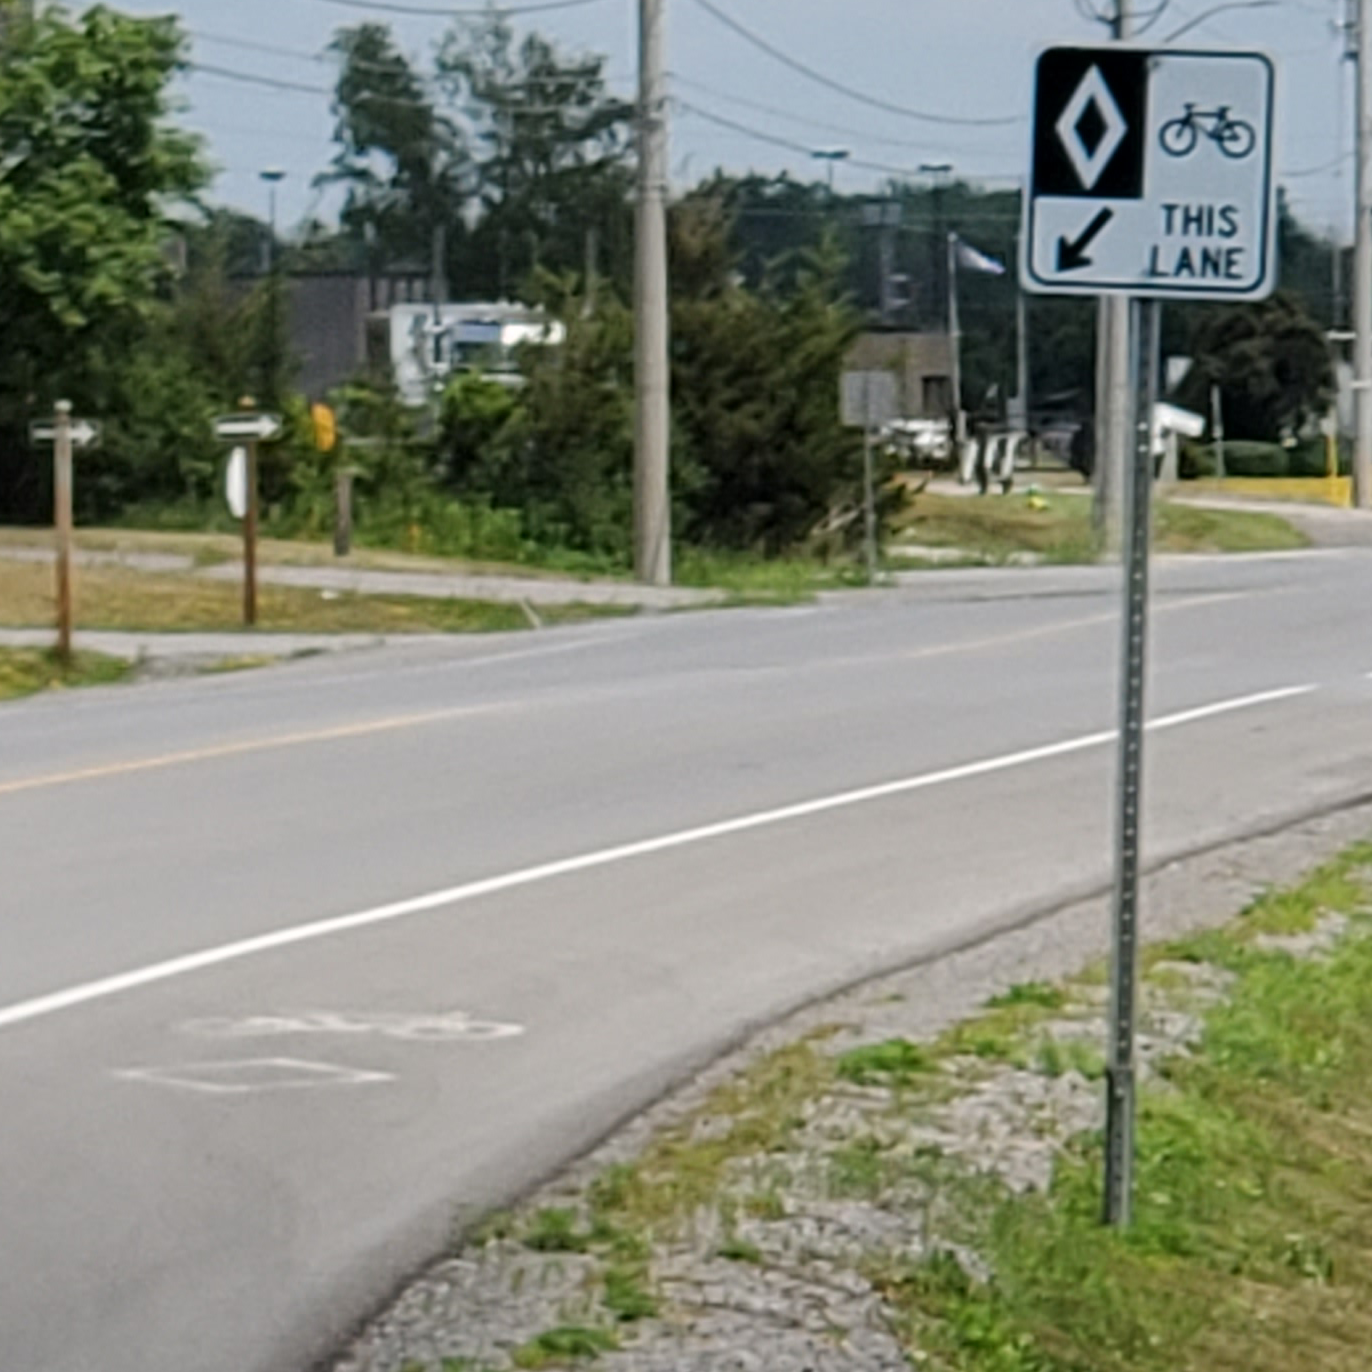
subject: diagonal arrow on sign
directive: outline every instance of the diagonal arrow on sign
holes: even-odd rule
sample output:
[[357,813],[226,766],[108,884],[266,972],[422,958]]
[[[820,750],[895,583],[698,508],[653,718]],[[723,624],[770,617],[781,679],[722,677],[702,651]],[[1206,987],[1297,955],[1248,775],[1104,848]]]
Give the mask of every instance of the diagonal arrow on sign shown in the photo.
[[1057,270],[1064,273],[1079,270],[1092,264],[1092,260],[1086,251],[1115,217],[1115,211],[1108,207],[1100,210],[1083,231],[1076,239],[1068,239],[1065,235],[1059,238],[1057,248]]

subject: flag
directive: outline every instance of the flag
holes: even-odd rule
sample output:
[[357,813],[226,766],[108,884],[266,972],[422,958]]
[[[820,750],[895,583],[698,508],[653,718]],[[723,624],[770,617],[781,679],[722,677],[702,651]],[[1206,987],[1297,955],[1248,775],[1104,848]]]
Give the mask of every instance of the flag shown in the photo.
[[1005,264],[977,250],[960,238],[956,239],[956,259],[959,267],[971,271],[997,276],[1002,276],[1006,274]]

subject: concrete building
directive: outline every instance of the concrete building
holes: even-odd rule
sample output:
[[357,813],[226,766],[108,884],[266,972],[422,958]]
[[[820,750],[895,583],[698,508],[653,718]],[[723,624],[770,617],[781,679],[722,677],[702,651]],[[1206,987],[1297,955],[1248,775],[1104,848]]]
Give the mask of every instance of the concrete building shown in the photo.
[[945,333],[889,332],[862,333],[855,341],[845,362],[845,371],[891,371],[897,378],[901,418],[915,420],[949,420],[953,409],[953,345],[951,337]]

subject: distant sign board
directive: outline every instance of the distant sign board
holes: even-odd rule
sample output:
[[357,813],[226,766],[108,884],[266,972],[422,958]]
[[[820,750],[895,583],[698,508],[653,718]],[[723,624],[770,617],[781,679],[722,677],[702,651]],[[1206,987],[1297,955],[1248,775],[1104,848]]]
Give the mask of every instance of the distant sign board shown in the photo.
[[894,373],[887,371],[871,370],[844,373],[842,377],[841,404],[841,422],[847,427],[869,430],[879,429],[899,418],[899,397],[897,379]]
[[[72,419],[70,427],[71,438],[74,449],[82,449],[95,446],[101,438],[101,429],[99,425],[91,421],[83,419]],[[55,443],[57,430],[55,421],[39,421],[30,425],[29,436],[34,445]]]
[[279,436],[282,431],[282,422],[277,416],[257,413],[243,413],[218,418],[214,422],[215,434],[221,441],[249,441],[267,442]]
[[1276,285],[1276,215],[1273,167],[1275,72],[1270,58],[1260,54],[1112,48],[1054,48],[1042,54],[1037,66],[1032,167],[1025,207],[1022,277],[1026,290],[1049,294],[1116,294],[1179,300],[1256,300],[1268,296]]
[[235,447],[230,454],[225,471],[225,498],[231,513],[237,519],[245,519],[248,508],[248,451],[242,447]]

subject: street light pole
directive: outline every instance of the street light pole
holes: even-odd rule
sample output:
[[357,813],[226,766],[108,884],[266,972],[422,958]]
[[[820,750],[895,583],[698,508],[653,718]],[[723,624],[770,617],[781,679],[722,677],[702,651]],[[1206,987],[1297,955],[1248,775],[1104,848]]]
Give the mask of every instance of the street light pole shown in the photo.
[[268,234],[263,257],[264,274],[267,278],[268,300],[267,338],[264,353],[264,371],[261,397],[270,408],[279,404],[280,398],[277,392],[278,374],[280,370],[279,336],[281,328],[280,305],[279,255],[277,244],[278,222],[278,188],[287,173],[277,167],[261,170],[258,177],[268,186]]
[[850,150],[842,148],[812,150],[811,155],[812,159],[827,163],[827,173],[828,189],[832,193],[835,186],[835,174],[837,164],[848,159],[851,155]]
[[649,585],[671,585],[669,286],[667,256],[666,200],[668,185],[668,133],[665,76],[665,0],[640,0],[640,87],[638,121],[638,194],[636,211],[635,370],[636,402],[634,484],[634,557],[636,578]]

